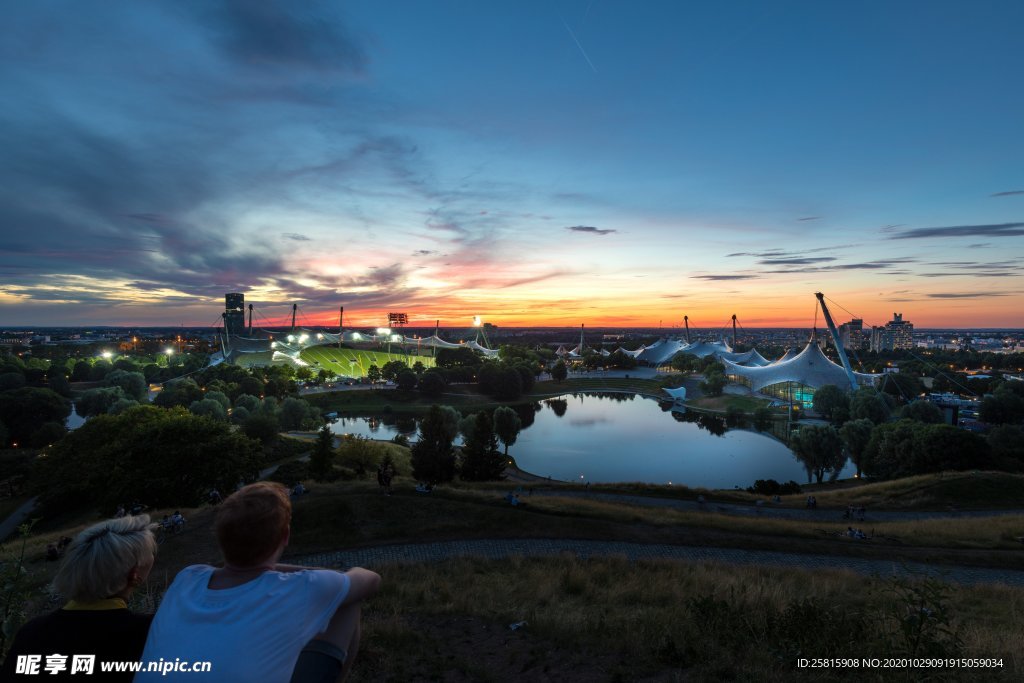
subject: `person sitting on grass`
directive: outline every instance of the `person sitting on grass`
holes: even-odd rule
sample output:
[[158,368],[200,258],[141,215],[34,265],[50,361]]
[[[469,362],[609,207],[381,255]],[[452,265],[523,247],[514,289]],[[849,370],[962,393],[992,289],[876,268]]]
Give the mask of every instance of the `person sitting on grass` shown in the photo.
[[[69,600],[62,608],[28,622],[17,632],[0,673],[0,681],[55,680],[90,680],[92,676],[72,671],[72,655],[95,655],[93,666],[94,678],[106,681],[131,681],[134,674],[107,672],[99,675],[104,662],[135,662],[139,660],[153,616],[133,613],[127,609],[127,601],[135,589],[147,580],[154,563],[157,545],[148,515],[122,517],[101,522],[84,530],[69,544],[53,582],[54,590]],[[65,669],[54,676],[46,672],[47,656],[65,655]],[[18,668],[19,657],[26,668]]]
[[[225,562],[222,568],[196,564],[181,571],[167,591],[154,620],[142,660],[211,662],[210,679],[223,683],[271,683],[339,681],[350,672],[360,641],[360,613],[363,602],[379,591],[380,576],[361,567],[342,572],[288,565],[278,563],[290,537],[291,503],[288,490],[280,484],[261,482],[245,486],[218,505],[214,532]],[[136,683],[155,681],[196,681],[195,672],[139,672]]]

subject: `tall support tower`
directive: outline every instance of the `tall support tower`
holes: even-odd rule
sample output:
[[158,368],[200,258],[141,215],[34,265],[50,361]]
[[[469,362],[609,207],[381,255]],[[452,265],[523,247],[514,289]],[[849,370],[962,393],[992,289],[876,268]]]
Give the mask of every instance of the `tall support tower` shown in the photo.
[[852,391],[856,392],[858,387],[854,373],[845,352],[836,327],[828,309],[824,301],[824,294],[816,291],[815,295],[818,301],[835,345],[843,367],[846,373],[851,386]]
[[244,293],[227,293],[225,296],[225,310],[223,318],[225,327],[225,334],[229,336],[233,335],[238,336],[243,335],[245,328],[244,297]]
[[684,320],[686,339],[688,345],[691,344],[690,332],[688,325],[688,315],[684,315]]

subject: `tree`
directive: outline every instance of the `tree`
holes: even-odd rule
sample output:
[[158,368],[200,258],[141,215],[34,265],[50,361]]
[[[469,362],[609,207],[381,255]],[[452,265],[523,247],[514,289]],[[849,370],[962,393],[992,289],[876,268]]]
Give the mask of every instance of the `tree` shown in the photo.
[[500,406],[494,410],[493,422],[496,434],[505,447],[504,454],[507,458],[509,447],[516,442],[522,423],[520,417],[514,409],[506,406]]
[[1024,431],[1021,427],[1010,425],[1003,425],[992,428],[987,437],[993,458],[1001,468],[1017,471],[1024,467]]
[[214,399],[206,398],[193,402],[189,407],[189,412],[195,415],[204,416],[223,422],[227,421],[227,414],[226,410],[222,404]]
[[44,448],[58,441],[67,433],[67,429],[63,423],[53,422],[48,422],[41,425],[31,436],[29,440],[29,445],[35,448]]
[[319,482],[331,480],[333,471],[335,452],[333,444],[334,436],[328,425],[324,424],[318,432],[317,440],[309,459],[309,472],[313,479]]
[[[442,408],[436,405],[432,405],[426,417],[421,421],[419,441],[412,447],[411,460],[414,478],[433,485],[453,480],[455,471],[455,458],[452,442],[455,434],[450,424],[451,420],[444,413]],[[457,415],[457,412],[448,408]]]
[[672,358],[671,367],[678,372],[685,373],[691,373],[697,371],[700,365],[700,359],[695,355],[683,352],[679,352]]
[[156,395],[153,403],[158,406],[168,408],[178,406],[189,406],[193,402],[203,399],[203,392],[196,382],[191,378],[185,378],[166,383],[162,391]]
[[355,471],[356,475],[361,477],[366,475],[370,470],[377,466],[381,456],[379,444],[365,437],[357,436],[346,436],[338,448],[338,462],[343,466]]
[[84,382],[89,380],[91,373],[91,363],[86,360],[79,360],[74,366],[71,375],[71,382]]
[[380,382],[382,378],[382,374],[380,369],[373,363],[368,369],[366,377],[372,385],[373,384]]
[[984,397],[981,403],[979,415],[980,419],[986,423],[995,425],[1006,424],[1018,424],[1024,421],[1024,398],[1008,387],[1007,383],[997,387],[993,393]]
[[242,426],[242,430],[247,437],[258,440],[266,446],[275,441],[278,437],[279,425],[275,416],[261,412],[255,414],[251,414],[245,421]]
[[404,369],[397,374],[396,379],[396,384],[401,391],[411,391],[416,387],[417,381],[417,376],[412,370]]
[[826,419],[831,421],[835,421],[835,411],[839,408],[849,410],[850,400],[848,394],[837,386],[833,385],[824,385],[816,390],[813,399],[813,408]]
[[108,374],[104,379],[104,386],[116,386],[121,388],[127,397],[137,401],[142,401],[146,400],[148,393],[148,385],[143,374],[138,372],[129,372],[122,369],[115,369]]
[[909,402],[912,401],[924,392],[924,386],[920,379],[909,373],[899,372],[894,373],[890,372],[883,375],[880,390],[894,397],[901,397]]
[[862,419],[847,421],[840,429],[840,436],[846,448],[851,460],[855,465],[858,478],[862,473],[863,457],[869,443],[874,425],[869,419]]
[[904,406],[901,411],[900,416],[903,419],[908,419],[923,423],[936,424],[942,424],[944,421],[944,417],[940,408],[930,401],[918,399]]
[[301,381],[310,381],[313,377],[313,373],[312,369],[306,366],[302,366],[296,371],[295,378]]
[[301,428],[303,422],[306,418],[309,411],[309,405],[305,400],[288,396],[281,404],[279,414],[279,420],[281,428],[285,430],[296,430]]
[[499,452],[497,448],[497,438],[491,416],[485,410],[474,415],[474,427],[468,436],[462,449],[462,461],[460,475],[463,480],[474,481],[484,481],[501,479],[506,461]]
[[711,365],[705,372],[704,379],[700,384],[700,389],[709,396],[717,396],[721,395],[728,381],[724,374],[724,371],[720,365]]
[[0,419],[8,428],[11,441],[22,446],[28,444],[32,435],[46,423],[53,422],[64,424],[71,411],[71,402],[48,389],[29,387],[0,392]]
[[551,368],[551,376],[554,381],[561,382],[567,378],[568,372],[566,365],[563,360],[559,359]]
[[258,468],[258,445],[224,423],[193,415],[180,408],[165,410],[151,406],[138,406],[119,415],[100,415],[90,420],[54,445],[40,462],[37,480],[41,502],[49,515],[71,509],[113,509],[120,502],[139,500],[153,507],[181,507],[201,505],[211,487],[230,491],[238,480],[253,478]]
[[235,409],[242,408],[246,409],[250,414],[258,411],[260,407],[260,399],[254,395],[246,394],[241,394],[235,398],[234,403]]
[[407,365],[403,362],[398,360],[393,360],[384,364],[384,365],[381,369],[381,375],[383,379],[390,381],[395,381],[399,373],[408,369]]
[[66,376],[61,373],[55,373],[48,378],[48,388],[62,396],[67,398],[71,396],[71,389],[70,384]]
[[78,414],[84,417],[90,417],[106,413],[118,401],[127,398],[120,386],[113,386],[88,390],[82,394],[76,403],[75,408]]
[[518,370],[513,367],[506,367],[499,370],[494,388],[493,394],[498,398],[504,400],[513,400],[519,398],[523,391],[523,385],[522,378]]
[[107,409],[106,413],[112,415],[118,415],[133,407],[140,405],[138,402],[127,398],[123,398],[118,400]]
[[816,477],[817,483],[821,483],[825,474],[831,474],[836,477],[845,464],[846,458],[838,432],[831,426],[818,426],[812,425],[801,428],[792,438],[792,447],[797,459],[801,461],[807,470],[809,482],[812,474]]
[[436,397],[443,393],[447,385],[441,373],[437,371],[427,371],[420,377],[418,385],[419,390],[424,396]]
[[881,394],[871,387],[863,387],[856,392],[850,402],[850,419],[870,419],[876,426],[889,420],[890,414],[889,406]]
[[473,367],[477,367],[482,363],[481,358],[471,349],[463,347],[456,349],[437,349],[435,360],[436,366],[442,368]]
[[412,366],[412,370],[416,375],[418,377],[422,375],[426,370],[426,368],[422,361],[417,360]]
[[0,374],[0,391],[6,391],[21,388],[26,386],[26,380],[24,374],[20,372],[8,372],[6,373]]

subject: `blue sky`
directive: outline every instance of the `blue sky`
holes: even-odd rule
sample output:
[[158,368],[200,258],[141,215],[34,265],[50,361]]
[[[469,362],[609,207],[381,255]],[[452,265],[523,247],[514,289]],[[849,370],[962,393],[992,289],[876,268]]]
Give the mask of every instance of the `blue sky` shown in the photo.
[[298,301],[310,320],[331,320],[340,304],[355,323],[376,324],[387,309],[458,325],[477,313],[498,324],[676,324],[684,316],[718,328],[734,312],[750,326],[810,324],[817,289],[876,325],[898,310],[919,325],[1024,326],[1024,89],[1020,88],[1024,7],[1020,2],[718,3],[512,2],[4,2],[6,37],[0,48],[0,325],[213,323],[227,291],[244,291],[270,319]]

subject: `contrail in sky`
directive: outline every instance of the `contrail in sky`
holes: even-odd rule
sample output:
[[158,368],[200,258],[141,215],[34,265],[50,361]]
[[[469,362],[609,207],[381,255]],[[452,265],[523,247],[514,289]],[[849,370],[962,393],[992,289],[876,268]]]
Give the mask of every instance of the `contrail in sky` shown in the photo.
[[596,75],[598,72],[580,42],[564,19],[561,20],[564,26],[574,41],[590,67]]

